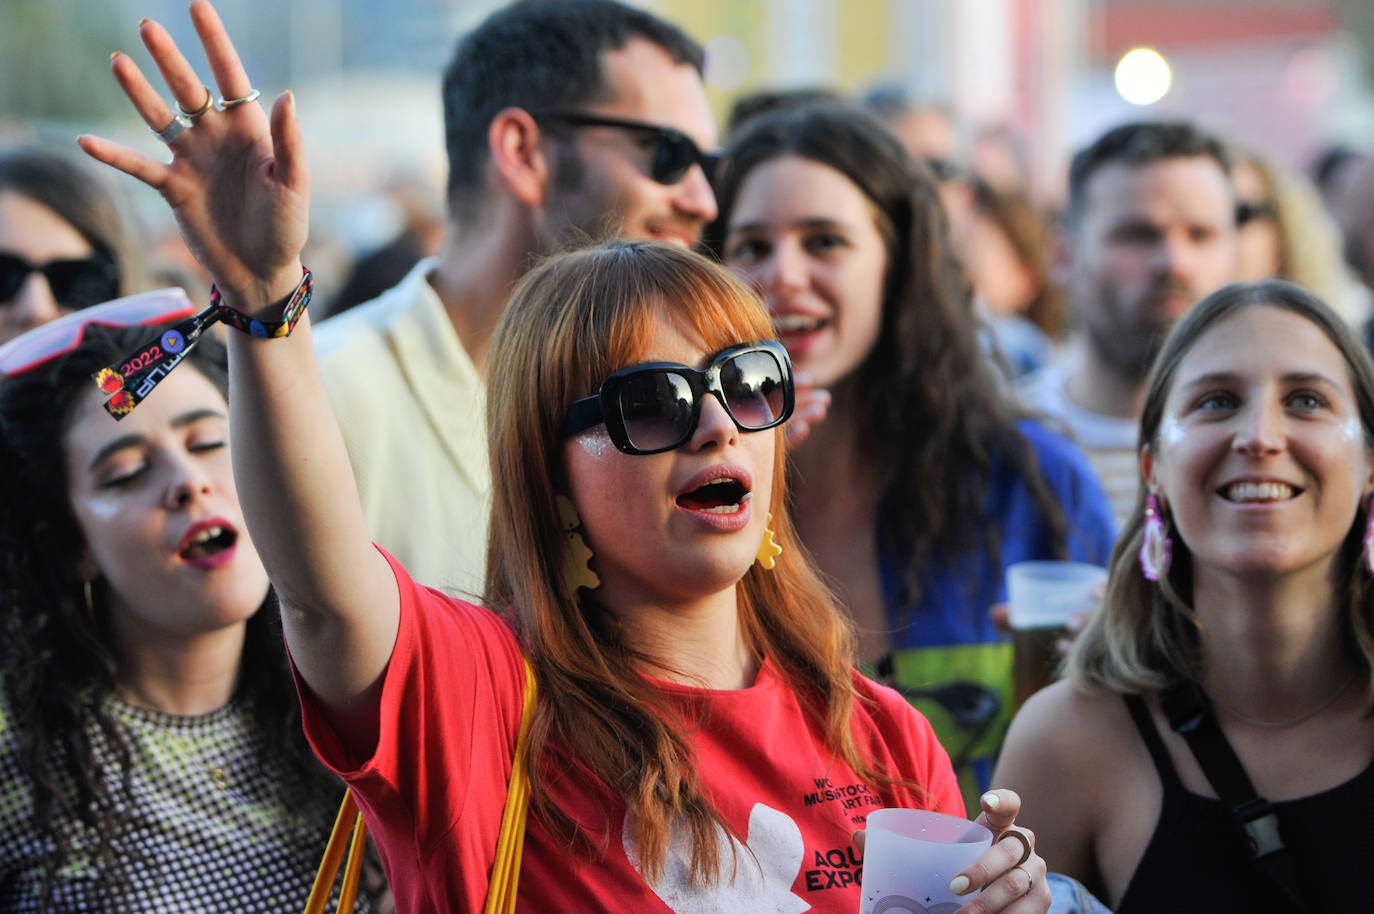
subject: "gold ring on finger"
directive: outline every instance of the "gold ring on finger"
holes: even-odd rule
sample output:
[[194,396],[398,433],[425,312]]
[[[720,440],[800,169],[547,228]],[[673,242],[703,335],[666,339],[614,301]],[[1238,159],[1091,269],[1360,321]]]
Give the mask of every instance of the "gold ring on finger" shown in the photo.
[[1020,858],[1014,866],[1020,866],[1026,862],[1030,857],[1032,853],[1032,847],[1029,839],[1022,833],[1018,830],[1010,828],[997,838],[999,842],[1013,837],[1022,843],[1022,854]]
[[204,103],[198,108],[193,111],[186,110],[178,100],[177,107],[181,114],[193,123],[208,112],[214,106],[214,96],[208,86],[203,86],[206,96]]
[[230,109],[256,101],[262,95],[258,89],[253,89],[246,95],[238,98],[228,99],[221,97],[218,101],[216,106],[221,111],[226,111]]
[[160,130],[150,129],[160,140],[169,145],[187,129],[193,126],[191,119],[185,115],[177,113],[165,127]]

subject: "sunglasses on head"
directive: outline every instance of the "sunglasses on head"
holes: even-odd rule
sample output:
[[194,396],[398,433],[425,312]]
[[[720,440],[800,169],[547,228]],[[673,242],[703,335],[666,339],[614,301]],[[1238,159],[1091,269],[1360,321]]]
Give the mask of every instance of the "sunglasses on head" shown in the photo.
[[690,137],[676,129],[638,121],[599,116],[579,112],[557,111],[530,112],[538,120],[549,120],[579,127],[608,127],[654,134],[654,146],[649,175],[654,181],[664,185],[674,185],[684,177],[693,164],[700,164],[709,182],[712,178],[721,153],[717,150],[702,151]]
[[[84,340],[88,326],[96,325],[113,328],[156,325],[184,319],[195,314],[197,310],[181,288],[168,288],[124,297],[69,314],[28,331],[0,347],[0,375],[12,376],[26,372],[78,348]],[[170,348],[178,345],[172,340]]]
[[604,422],[612,442],[621,452],[634,455],[648,455],[675,449],[690,439],[697,427],[705,394],[714,394],[741,432],[752,432],[776,427],[790,417],[794,406],[794,391],[790,362],[784,348],[772,340],[729,347],[716,354],[704,370],[669,362],[650,362],[621,369],[606,378],[596,395],[575,401],[567,411],[562,436],[569,437]]
[[0,306],[11,301],[17,294],[30,274],[36,272],[44,276],[56,301],[67,308],[80,309],[108,300],[118,294],[119,275],[115,264],[107,257],[98,254],[86,258],[58,259],[37,265],[11,252],[0,252]]

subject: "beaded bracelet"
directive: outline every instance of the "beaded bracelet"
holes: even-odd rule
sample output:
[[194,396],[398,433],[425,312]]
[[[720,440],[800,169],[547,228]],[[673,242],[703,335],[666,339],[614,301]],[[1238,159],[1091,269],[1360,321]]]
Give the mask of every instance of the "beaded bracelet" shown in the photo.
[[292,293],[283,309],[280,320],[273,322],[265,322],[251,317],[245,313],[222,304],[222,296],[216,285],[212,285],[210,292],[210,304],[218,318],[227,325],[257,338],[282,338],[290,335],[310,301],[313,290],[313,276],[308,268],[303,267],[303,275],[301,281]]

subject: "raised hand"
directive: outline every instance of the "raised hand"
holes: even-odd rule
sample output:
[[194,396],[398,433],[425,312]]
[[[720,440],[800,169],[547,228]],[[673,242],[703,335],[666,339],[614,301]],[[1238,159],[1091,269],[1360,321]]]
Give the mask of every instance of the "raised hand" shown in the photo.
[[786,425],[786,442],[789,447],[796,447],[808,438],[813,427],[823,421],[828,412],[831,400],[830,391],[815,386],[809,375],[803,372],[794,372],[795,392],[795,408],[792,416]]
[[168,164],[102,138],[86,135],[77,141],[86,153],[158,190],[172,209],[187,243],[230,303],[249,312],[282,300],[301,279],[300,253],[307,237],[309,178],[292,96],[287,92],[275,100],[269,122],[222,22],[208,0],[192,0],[189,13],[206,54],[219,95],[218,103],[162,25],[145,18],[138,30],[180,110],[174,110],[127,55],[114,54],[111,69],[136,110],[153,131],[159,133],[173,153]]

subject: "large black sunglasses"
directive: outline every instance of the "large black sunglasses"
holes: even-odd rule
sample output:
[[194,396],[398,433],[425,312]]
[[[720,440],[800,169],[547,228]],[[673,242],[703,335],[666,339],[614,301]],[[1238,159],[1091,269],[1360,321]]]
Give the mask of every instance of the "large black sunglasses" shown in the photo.
[[649,175],[654,181],[664,185],[677,184],[694,164],[700,164],[709,182],[712,178],[721,154],[719,150],[701,150],[692,139],[679,130],[649,123],[568,111],[535,111],[529,113],[538,120],[549,120],[576,126],[607,127],[651,133],[654,138],[654,150]]
[[98,254],[85,258],[59,259],[40,264],[33,263],[13,253],[0,252],[0,306],[11,301],[17,294],[28,276],[35,272],[41,273],[49,284],[53,297],[61,306],[76,310],[115,298],[118,294],[119,275],[115,264],[108,258]]
[[596,395],[575,401],[569,408],[562,429],[565,438],[604,422],[610,439],[621,452],[634,455],[648,455],[675,449],[690,439],[698,426],[703,398],[708,392],[716,397],[741,431],[748,432],[770,429],[789,419],[794,407],[794,391],[790,361],[783,346],[771,340],[732,346],[716,354],[704,371],[671,362],[644,363],[619,370],[605,379]]

